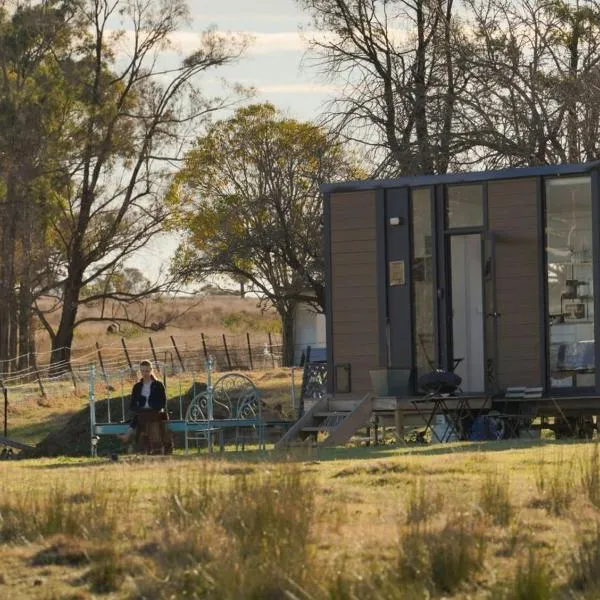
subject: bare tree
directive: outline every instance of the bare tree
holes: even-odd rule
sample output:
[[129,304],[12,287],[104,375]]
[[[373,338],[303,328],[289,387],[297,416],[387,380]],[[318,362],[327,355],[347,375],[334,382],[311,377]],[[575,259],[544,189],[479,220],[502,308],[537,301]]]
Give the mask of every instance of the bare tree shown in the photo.
[[450,166],[457,167],[456,159],[470,144],[464,137],[455,135],[459,102],[468,82],[468,75],[460,61],[463,55],[452,50],[460,41],[460,31],[455,24],[453,0],[297,0],[301,5],[312,13],[315,26],[321,33],[312,37],[312,47],[316,54],[316,63],[323,73],[337,81],[347,81],[340,95],[330,108],[329,117],[347,137],[366,145],[377,166],[376,175],[403,175],[446,172]]
[[465,136],[473,141],[476,159],[488,167],[563,163],[594,160],[599,157],[600,109],[600,3],[593,0],[579,3],[549,2],[542,0],[494,0],[483,2],[468,0],[472,34],[464,59],[471,74],[472,92],[468,97],[460,128]]

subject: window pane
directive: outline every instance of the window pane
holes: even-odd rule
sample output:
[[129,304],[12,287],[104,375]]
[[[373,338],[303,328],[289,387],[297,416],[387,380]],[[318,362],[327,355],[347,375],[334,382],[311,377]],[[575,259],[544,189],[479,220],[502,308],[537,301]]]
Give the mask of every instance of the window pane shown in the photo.
[[548,296],[550,335],[550,358],[551,386],[556,387],[595,386],[593,274],[592,263],[592,244],[591,183],[589,177],[553,179],[546,181],[546,241]]
[[431,196],[430,188],[416,189],[412,191],[412,222],[413,226],[412,249],[413,260],[412,265],[412,277],[414,292],[415,343],[416,347],[415,357],[417,373],[417,381],[419,376],[434,369],[436,365],[436,358],[434,344],[434,286],[432,244],[432,229]]
[[448,227],[451,228],[475,226],[483,226],[483,187],[480,185],[447,186],[447,209]]

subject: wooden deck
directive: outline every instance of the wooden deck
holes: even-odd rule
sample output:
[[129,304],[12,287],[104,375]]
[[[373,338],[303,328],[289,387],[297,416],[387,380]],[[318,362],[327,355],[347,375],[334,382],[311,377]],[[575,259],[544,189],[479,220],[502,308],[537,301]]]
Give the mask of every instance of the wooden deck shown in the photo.
[[[445,407],[448,411],[464,411],[465,400],[469,410],[476,412],[494,410],[511,413],[526,410],[533,413],[537,416],[552,417],[568,417],[600,415],[600,396],[592,395],[564,396],[549,396],[538,398],[494,398],[483,395],[463,395],[454,397],[450,396],[444,399]],[[423,396],[413,397],[376,397],[373,401],[373,412],[382,416],[387,414],[392,415],[398,411],[402,412],[405,417],[417,416],[431,412],[435,406],[434,402],[425,400]],[[360,402],[362,397],[347,395],[337,395],[330,400],[330,406],[332,410],[353,410]],[[309,410],[316,401],[311,399],[304,400],[305,410]]]

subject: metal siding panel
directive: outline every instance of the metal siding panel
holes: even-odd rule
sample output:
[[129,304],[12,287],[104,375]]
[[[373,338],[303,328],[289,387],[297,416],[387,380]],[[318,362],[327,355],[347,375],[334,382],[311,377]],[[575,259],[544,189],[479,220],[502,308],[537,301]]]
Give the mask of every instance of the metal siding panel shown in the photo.
[[539,339],[541,316],[539,306],[540,283],[539,278],[539,237],[537,180],[532,178],[500,182],[490,182],[488,186],[488,215],[489,229],[496,234],[496,283],[497,309],[501,316],[498,325],[498,378],[500,387],[520,385],[543,385],[542,360]]
[[351,363],[352,392],[370,391],[368,370],[376,366],[378,351],[378,335],[377,331],[378,309],[376,266],[376,194],[372,191],[332,195],[330,200],[331,240],[331,252],[330,285],[332,290],[330,319],[332,324],[331,346],[335,363]]

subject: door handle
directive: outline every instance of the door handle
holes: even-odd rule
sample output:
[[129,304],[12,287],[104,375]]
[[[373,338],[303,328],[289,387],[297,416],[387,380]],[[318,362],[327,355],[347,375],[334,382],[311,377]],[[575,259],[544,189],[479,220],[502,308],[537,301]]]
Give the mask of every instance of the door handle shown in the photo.
[[487,313],[486,316],[489,317],[493,318],[497,318],[501,317],[501,313],[497,312],[493,312],[491,313]]

